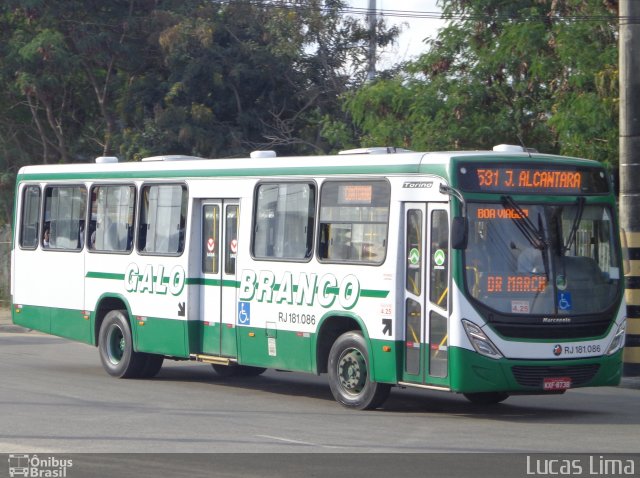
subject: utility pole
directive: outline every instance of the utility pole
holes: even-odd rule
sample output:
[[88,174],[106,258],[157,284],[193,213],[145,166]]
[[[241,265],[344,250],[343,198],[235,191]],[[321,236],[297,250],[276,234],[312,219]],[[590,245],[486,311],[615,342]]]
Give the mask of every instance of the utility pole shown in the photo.
[[619,142],[620,152],[619,164],[620,184],[620,223],[625,259],[628,259],[629,268],[625,272],[627,311],[627,324],[623,374],[627,376],[640,376],[640,74],[640,0],[619,0],[619,64],[620,104],[619,128],[620,132]]
[[376,75],[376,28],[377,24],[376,11],[376,0],[369,0],[368,14],[369,34],[368,63],[367,81],[372,81]]

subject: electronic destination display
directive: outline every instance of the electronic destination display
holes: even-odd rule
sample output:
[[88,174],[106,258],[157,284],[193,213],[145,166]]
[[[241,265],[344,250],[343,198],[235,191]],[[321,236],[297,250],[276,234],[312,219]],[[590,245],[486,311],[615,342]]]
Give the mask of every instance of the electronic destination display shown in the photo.
[[570,195],[581,194],[600,194],[610,192],[605,172],[602,168],[575,166],[557,166],[550,164],[530,165],[481,162],[483,163],[467,163],[459,165],[457,173],[460,189],[469,192],[504,193],[550,194]]

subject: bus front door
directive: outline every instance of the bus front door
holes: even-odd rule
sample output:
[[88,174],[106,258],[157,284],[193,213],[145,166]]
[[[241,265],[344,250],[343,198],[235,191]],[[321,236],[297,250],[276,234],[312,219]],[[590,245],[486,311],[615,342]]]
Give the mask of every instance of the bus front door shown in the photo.
[[404,209],[405,233],[405,243],[404,312],[405,316],[403,381],[446,388],[449,384],[448,371],[449,247],[449,226],[447,203],[406,203]]
[[203,353],[234,358],[237,356],[236,328],[235,324],[237,311],[236,264],[238,240],[239,201],[226,200],[207,200],[202,202],[201,213],[202,222],[201,257],[200,305],[202,325],[202,340],[201,349]]

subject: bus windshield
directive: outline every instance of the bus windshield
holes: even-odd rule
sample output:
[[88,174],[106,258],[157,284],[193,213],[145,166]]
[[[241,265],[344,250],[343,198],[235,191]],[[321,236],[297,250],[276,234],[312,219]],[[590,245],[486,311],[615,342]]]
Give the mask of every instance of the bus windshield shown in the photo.
[[504,196],[500,203],[468,203],[469,241],[465,254],[466,287],[469,295],[486,306],[502,314],[539,315],[563,315],[594,314],[609,308],[618,296],[621,285],[621,269],[615,246],[612,212],[607,205],[586,205],[582,197],[573,203],[560,205],[520,204],[509,196]]

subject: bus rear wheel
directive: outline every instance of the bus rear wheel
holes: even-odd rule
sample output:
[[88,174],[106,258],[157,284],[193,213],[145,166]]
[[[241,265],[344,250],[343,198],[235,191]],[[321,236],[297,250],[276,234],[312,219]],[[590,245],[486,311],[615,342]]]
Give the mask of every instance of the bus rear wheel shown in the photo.
[[509,397],[509,394],[505,392],[479,392],[475,393],[467,393],[463,394],[467,400],[475,404],[480,405],[488,405],[497,404],[505,400]]
[[125,310],[112,310],[106,314],[100,328],[98,345],[100,358],[103,366],[109,375],[120,378],[132,378],[140,376],[146,362],[145,355],[134,351],[131,331]]
[[335,399],[345,407],[363,410],[377,408],[387,399],[390,389],[390,385],[372,381],[370,373],[370,361],[366,342],[361,332],[357,331],[351,331],[343,334],[335,341],[329,353],[328,366],[329,384]]

